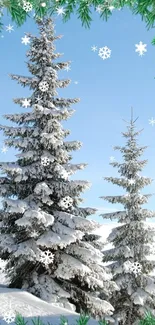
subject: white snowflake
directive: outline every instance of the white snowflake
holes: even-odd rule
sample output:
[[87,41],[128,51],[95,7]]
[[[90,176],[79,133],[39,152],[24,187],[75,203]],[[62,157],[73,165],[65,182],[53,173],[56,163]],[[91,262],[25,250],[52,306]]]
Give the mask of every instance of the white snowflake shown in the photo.
[[137,276],[140,272],[141,274],[142,266],[137,262],[134,263],[133,262],[130,268],[130,271],[136,275]]
[[68,72],[70,70],[71,70],[70,66],[68,65],[63,69]]
[[130,179],[129,178],[128,183],[131,185],[135,184],[135,180],[134,179]]
[[22,106],[27,108],[27,107],[31,106],[30,102],[31,104],[31,100],[29,99],[24,98],[26,99],[22,100]]
[[14,311],[9,311],[5,313],[3,317],[3,320],[9,324],[10,323],[14,322],[16,317],[16,315],[12,312]]
[[136,49],[135,52],[139,52],[140,57],[141,56],[144,55],[144,52],[147,52],[146,45],[147,47],[147,44],[143,44],[141,40],[139,43],[140,44],[135,44]]
[[1,150],[2,153],[6,153],[8,150],[9,149],[5,146],[3,146]]
[[42,3],[41,4],[42,7],[46,7],[46,3],[44,2]]
[[73,199],[71,197],[67,196],[68,197],[65,197],[60,200],[58,205],[63,208],[67,208],[66,209],[72,206],[73,202]]
[[92,46],[91,49],[93,52],[97,51],[97,46]]
[[34,230],[33,232],[32,230],[31,237],[32,237],[36,238],[37,236],[38,238],[39,234],[38,232]]
[[110,6],[108,7],[110,11],[112,11],[116,8],[114,6]]
[[20,39],[22,39],[22,44],[25,44],[26,45],[30,43],[30,37],[27,37],[26,35]]
[[45,265],[47,265],[53,262],[54,258],[54,255],[48,250],[44,252],[41,252],[40,257],[41,255],[40,261]]
[[31,3],[26,1],[24,1],[23,4],[23,10],[27,12],[28,12],[32,11],[33,7]]
[[6,32],[7,30],[10,34],[11,31],[14,31],[13,26],[10,25],[10,23],[7,27],[6,25]]
[[41,164],[44,166],[48,166],[50,163],[50,161],[48,157],[42,157],[41,160]]
[[153,126],[154,126],[155,122],[155,119],[153,117],[149,120],[149,124]]
[[35,98],[38,103],[41,99],[42,101],[42,98],[38,96],[38,97]]
[[111,50],[106,46],[101,48],[100,47],[98,55],[104,60],[108,58],[110,58],[111,52]]
[[130,261],[126,261],[124,264],[124,269],[125,273],[134,273],[136,277],[139,273],[141,273],[142,269],[142,267],[139,262],[131,263]]
[[75,81],[74,84],[78,84],[78,81]]
[[112,156],[109,158],[112,163],[115,159],[116,158]]
[[62,6],[61,8],[57,8],[56,10],[57,14],[63,16],[61,15],[65,14],[65,10]]
[[101,13],[102,13],[102,12],[104,9],[103,5],[98,5],[96,8],[96,12]]
[[47,82],[45,81],[43,81],[39,83],[39,88],[42,92],[46,92],[49,88],[49,86]]

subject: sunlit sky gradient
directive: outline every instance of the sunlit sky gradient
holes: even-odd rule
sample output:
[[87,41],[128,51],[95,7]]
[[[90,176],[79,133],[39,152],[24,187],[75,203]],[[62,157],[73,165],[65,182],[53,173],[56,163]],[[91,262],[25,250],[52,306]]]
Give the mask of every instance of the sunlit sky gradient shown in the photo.
[[[101,20],[98,13],[93,13],[93,21],[90,29],[85,29],[74,15],[68,23],[63,23],[61,17],[55,17],[56,34],[63,34],[63,39],[56,41],[56,51],[64,54],[60,61],[72,61],[70,71],[63,71],[59,74],[59,78],[68,78],[72,80],[71,84],[65,89],[60,90],[58,95],[68,98],[80,97],[80,103],[73,106],[76,112],[69,121],[65,122],[65,126],[71,130],[71,134],[68,139],[82,141],[83,145],[81,149],[73,154],[73,163],[88,163],[88,167],[83,171],[77,172],[73,179],[89,180],[93,186],[82,195],[85,200],[83,206],[95,207],[99,209],[99,213],[91,218],[101,223],[107,223],[98,214],[123,208],[118,205],[111,205],[98,198],[102,196],[124,194],[123,190],[104,181],[102,177],[118,175],[116,171],[109,163],[109,157],[114,156],[117,160],[121,160],[121,155],[113,150],[112,146],[125,144],[121,134],[126,128],[126,124],[122,119],[129,120],[131,105],[134,109],[134,117],[140,116],[137,122],[138,129],[145,128],[139,139],[140,144],[149,146],[144,156],[149,160],[143,175],[155,178],[155,128],[150,125],[148,120],[155,116],[155,47],[151,46],[151,41],[155,35],[154,29],[148,31],[144,23],[139,16],[133,16],[127,8],[120,11],[114,10],[111,18],[106,23]],[[12,102],[12,98],[25,97],[31,94],[28,88],[23,88],[16,82],[11,80],[7,74],[11,73],[25,76],[30,75],[24,62],[28,60],[25,55],[30,46],[21,44],[21,39],[26,31],[38,36],[38,31],[33,19],[29,19],[22,27],[18,28],[7,15],[5,15],[3,37],[0,36],[0,93],[1,97],[0,114],[0,123],[8,126],[9,122],[2,118],[3,114],[17,113],[28,109],[21,108]],[[103,60],[98,56],[98,52],[93,52],[90,48],[94,45],[98,48],[107,46],[112,50],[110,59]],[[14,161],[16,151],[10,148],[6,154],[0,152],[0,161]],[[147,52],[142,56],[135,52],[135,45],[141,41],[147,45]],[[151,198],[146,208],[155,209],[155,197]],[[155,193],[155,182],[145,190],[146,193]],[[9,24],[14,26],[14,31],[10,33],[5,30]],[[3,137],[1,132],[0,146],[3,147]]]

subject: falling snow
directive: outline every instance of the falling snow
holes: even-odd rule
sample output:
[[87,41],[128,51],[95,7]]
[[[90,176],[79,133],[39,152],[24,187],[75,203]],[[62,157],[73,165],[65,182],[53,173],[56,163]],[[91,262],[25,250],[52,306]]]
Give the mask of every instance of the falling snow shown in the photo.
[[101,48],[100,47],[98,55],[104,60],[110,58],[111,54],[111,50],[106,46],[105,46]]
[[143,56],[146,51],[147,53],[146,45],[147,47],[147,44],[143,44],[141,40],[139,43],[140,44],[135,44],[136,49],[135,52],[138,52],[140,56]]

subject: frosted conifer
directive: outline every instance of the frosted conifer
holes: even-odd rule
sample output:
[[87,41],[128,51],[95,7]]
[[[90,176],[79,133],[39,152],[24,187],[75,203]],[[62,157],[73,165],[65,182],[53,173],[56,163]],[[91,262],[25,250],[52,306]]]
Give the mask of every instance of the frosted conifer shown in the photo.
[[15,103],[23,106],[29,103],[26,113],[10,114],[4,116],[19,126],[0,126],[0,127],[8,137],[5,142],[7,146],[19,149],[16,162],[1,163],[1,168],[5,176],[0,178],[0,194],[3,198],[3,209],[1,213],[3,224],[1,228],[0,245],[0,255],[4,260],[9,259],[6,267],[10,281],[10,287],[23,288],[45,300],[67,308],[76,308],[76,312],[82,310],[96,316],[110,315],[114,308],[106,301],[98,297],[101,290],[107,294],[118,287],[111,280],[111,275],[103,265],[98,237],[88,234],[98,227],[96,223],[85,218],[94,213],[96,209],[79,207],[81,193],[90,186],[89,182],[78,180],[70,180],[70,176],[78,170],[85,168],[86,164],[72,164],[70,152],[79,149],[82,144],[78,141],[65,141],[70,132],[62,127],[61,122],[68,119],[74,111],[69,107],[73,104],[77,103],[79,99],[66,99],[58,97],[57,88],[65,88],[71,80],[58,80],[57,72],[68,66],[69,62],[62,63],[54,61],[62,55],[55,52],[54,40],[61,38],[54,36],[54,25],[51,19],[47,18],[39,21],[40,38],[27,34],[31,41],[30,49],[27,54],[29,61],[27,65],[32,77],[27,77],[16,75],[11,75],[12,79],[24,86],[28,86],[33,92],[26,102],[24,98],[13,99]]
[[145,223],[146,218],[150,218],[155,216],[155,212],[143,208],[142,205],[147,203],[150,195],[142,194],[141,190],[147,185],[151,184],[152,180],[150,178],[140,175],[144,167],[147,163],[147,160],[140,160],[141,156],[147,147],[138,146],[137,138],[141,132],[136,130],[136,124],[132,113],[131,119],[127,127],[127,132],[122,133],[124,138],[127,140],[126,145],[114,147],[114,150],[119,150],[123,157],[123,162],[114,161],[109,164],[117,168],[120,177],[105,177],[105,180],[121,187],[127,192],[123,195],[115,196],[105,196],[101,198],[113,204],[118,203],[123,204],[124,211],[102,214],[103,219],[118,219],[119,226],[112,229],[107,241],[112,244],[113,248],[102,252],[104,255],[103,262],[112,262],[108,266],[113,275],[113,279],[120,288],[109,301],[114,307],[115,311],[113,317],[121,320],[118,324],[128,325],[139,324],[140,318],[144,318],[146,310],[151,311],[155,316],[155,283],[152,271],[155,266],[155,261],[151,254],[153,254],[155,230]]

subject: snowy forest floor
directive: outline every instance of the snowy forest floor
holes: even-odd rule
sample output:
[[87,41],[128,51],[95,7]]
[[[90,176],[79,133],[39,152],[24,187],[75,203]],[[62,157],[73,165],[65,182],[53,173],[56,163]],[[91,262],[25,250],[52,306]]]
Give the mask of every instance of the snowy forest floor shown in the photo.
[[[49,323],[53,325],[60,325],[60,318],[63,314],[68,320],[69,325],[76,324],[76,321],[80,316],[76,313],[63,308],[57,307],[42,300],[29,293],[24,290],[14,289],[10,289],[7,287],[9,284],[7,280],[6,276],[4,272],[5,262],[0,259],[0,324],[4,325],[9,318],[14,316],[16,312],[20,313],[28,323],[26,324],[32,324],[31,320],[35,317],[40,317],[45,324]],[[108,236],[112,228],[120,225],[116,223],[111,223],[109,224],[102,225],[100,229],[95,232],[103,237],[103,242],[106,242]],[[99,323],[92,319],[87,323],[90,325],[96,325]],[[110,243],[107,243],[104,248],[105,250],[113,247]],[[149,223],[151,225],[155,228],[155,223]],[[12,320],[11,324],[15,324]],[[151,275],[155,275],[155,272]],[[106,265],[110,263],[105,263]]]
[[[4,272],[4,268],[6,263],[0,259],[0,324],[5,325],[10,322],[13,325],[16,323],[14,321],[16,313],[20,313],[24,318],[28,325],[33,325],[32,320],[34,317],[36,318],[40,317],[44,324],[47,325],[49,321],[50,325],[60,325],[60,317],[63,316],[67,318],[69,325],[77,324],[76,320],[80,319],[79,318],[79,314],[69,310],[55,306],[40,299],[29,293],[24,290],[16,289],[12,289],[8,288],[9,283]],[[87,323],[90,325],[96,325],[99,323],[92,319]]]
[[[3,270],[5,265],[4,261],[0,260],[0,324],[2,325],[7,324],[10,320],[12,325],[16,323],[12,320],[17,312],[21,314],[28,323],[26,324],[32,324],[32,319],[35,317],[40,317],[44,324],[48,324],[48,321],[52,325],[60,325],[60,316],[65,316],[68,320],[68,324],[71,325],[76,324],[76,320],[79,318],[79,314],[69,310],[55,306],[40,299],[29,293],[24,290],[16,289],[11,289],[7,287],[9,283],[8,282],[5,275]],[[93,320],[88,321],[90,325],[98,325],[97,321]]]

